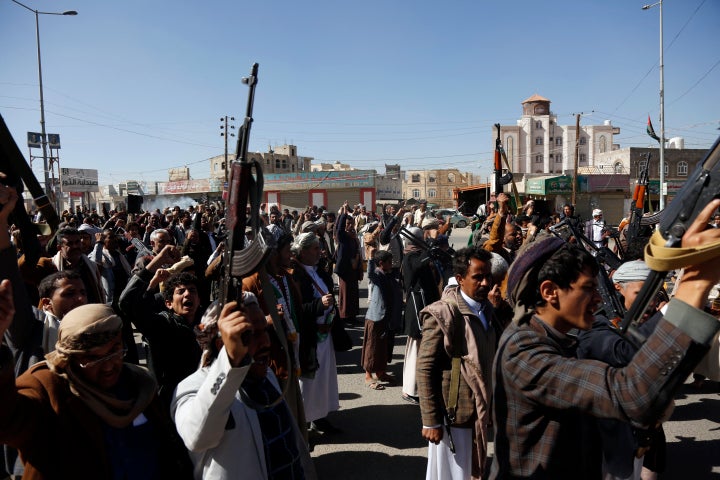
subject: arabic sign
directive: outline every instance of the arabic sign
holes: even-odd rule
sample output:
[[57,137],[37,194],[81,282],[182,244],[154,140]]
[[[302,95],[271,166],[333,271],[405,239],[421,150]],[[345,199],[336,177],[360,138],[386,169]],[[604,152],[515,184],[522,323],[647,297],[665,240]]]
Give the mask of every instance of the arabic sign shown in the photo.
[[60,184],[62,192],[99,192],[98,174],[98,170],[93,169],[60,168]]
[[287,174],[266,174],[264,177],[265,186],[266,190],[301,190],[324,189],[337,189],[367,187],[373,188],[376,172],[372,170],[350,170],[348,171],[332,171],[302,172]]

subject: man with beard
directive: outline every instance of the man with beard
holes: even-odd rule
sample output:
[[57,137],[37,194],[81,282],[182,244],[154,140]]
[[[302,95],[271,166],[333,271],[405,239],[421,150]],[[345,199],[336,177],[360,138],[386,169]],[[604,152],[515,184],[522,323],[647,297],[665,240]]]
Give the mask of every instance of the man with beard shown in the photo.
[[421,311],[422,335],[417,362],[417,380],[423,426],[422,437],[429,441],[428,463],[426,480],[445,479],[462,480],[481,477],[486,459],[487,429],[490,419],[490,395],[492,391],[492,363],[501,330],[488,297],[493,287],[491,268],[491,253],[478,247],[467,247],[456,252],[453,267],[458,285],[446,288],[441,299]]
[[100,272],[98,268],[86,255],[82,253],[80,233],[75,228],[64,228],[57,231],[57,247],[58,251],[52,259],[46,258],[41,258],[37,266],[41,267],[50,263],[55,266],[57,271],[70,270],[76,270],[81,276],[86,289],[88,303],[106,303],[106,293],[103,288]]
[[284,399],[277,379],[269,368],[270,346],[267,322],[253,294],[245,291],[239,303],[233,301],[224,305],[218,319],[216,303],[203,318],[199,340],[203,345],[203,360],[200,369],[179,384],[170,408],[179,432],[191,454],[196,478],[233,479],[240,477],[258,479],[277,478],[308,479],[316,477],[313,466],[299,429]]
[[[196,370],[200,358],[201,352],[196,340],[194,329],[198,323],[197,316],[200,304],[196,277],[190,273],[184,272],[173,275],[166,269],[160,266],[168,263],[173,254],[174,246],[168,245],[142,270],[131,278],[121,296],[119,306],[124,315],[129,318],[148,341],[150,349],[148,366],[158,380],[160,398],[169,404],[173,391],[179,382]],[[164,291],[156,294],[160,282],[164,282]]]

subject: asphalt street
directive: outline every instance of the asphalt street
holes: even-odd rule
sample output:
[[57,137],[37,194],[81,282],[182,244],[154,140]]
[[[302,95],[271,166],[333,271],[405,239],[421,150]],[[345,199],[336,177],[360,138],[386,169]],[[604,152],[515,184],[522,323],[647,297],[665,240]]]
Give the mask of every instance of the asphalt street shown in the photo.
[[[407,403],[401,397],[402,365],[405,337],[398,336],[389,370],[398,380],[398,386],[390,386],[381,392],[365,387],[364,373],[360,365],[360,356],[363,329],[360,315],[357,325],[347,328],[355,345],[351,351],[336,353],[341,409],[327,416],[335,426],[341,429],[340,433],[323,435],[318,438],[312,454],[320,479],[424,479],[427,459],[427,444],[421,437],[421,422],[418,406]],[[701,390],[695,390],[689,384],[691,377],[679,392],[671,418],[665,425],[667,444],[667,470],[659,478],[693,480],[720,479],[720,384],[707,381]],[[466,245],[470,229],[454,229],[449,241],[456,249]],[[361,283],[361,314],[367,305],[367,278]]]

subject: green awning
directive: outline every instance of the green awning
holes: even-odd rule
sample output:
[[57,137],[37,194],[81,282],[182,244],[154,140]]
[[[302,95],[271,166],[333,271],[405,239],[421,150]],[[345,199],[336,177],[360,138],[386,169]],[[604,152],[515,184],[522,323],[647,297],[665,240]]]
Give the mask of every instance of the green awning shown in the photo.
[[527,181],[525,193],[530,194],[542,195],[572,193],[572,176],[546,176],[529,179]]

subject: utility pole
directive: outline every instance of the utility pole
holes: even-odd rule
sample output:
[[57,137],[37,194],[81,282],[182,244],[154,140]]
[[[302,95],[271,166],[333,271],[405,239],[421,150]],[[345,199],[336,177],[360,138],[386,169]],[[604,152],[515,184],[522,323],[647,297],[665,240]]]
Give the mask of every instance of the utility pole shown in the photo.
[[228,125],[228,121],[233,121],[236,119],[234,117],[225,115],[225,116],[220,118],[220,121],[225,123],[219,127],[223,130],[220,134],[220,136],[224,137],[224,162],[223,166],[225,178],[225,182],[228,182],[229,163],[228,162],[228,137],[230,136],[235,137],[235,133],[229,132],[228,128],[235,130],[235,125]]
[[575,154],[574,165],[572,183],[572,192],[571,203],[574,207],[576,204],[577,177],[577,173],[579,166],[579,149],[580,127],[580,117],[582,113],[576,115],[576,131]]

